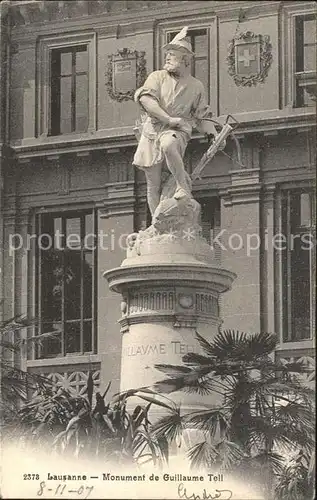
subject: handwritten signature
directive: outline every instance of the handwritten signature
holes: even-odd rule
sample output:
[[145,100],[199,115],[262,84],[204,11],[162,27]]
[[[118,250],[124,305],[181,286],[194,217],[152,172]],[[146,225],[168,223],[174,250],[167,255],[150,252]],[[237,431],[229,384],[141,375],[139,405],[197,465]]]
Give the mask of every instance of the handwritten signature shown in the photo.
[[194,493],[188,493],[183,483],[178,484],[178,494],[179,498],[182,498],[186,500],[214,500],[218,499],[225,500],[230,500],[232,497],[233,493],[231,490],[225,489],[220,489],[222,490],[216,489],[215,492],[215,496],[213,496],[204,489],[201,495]]

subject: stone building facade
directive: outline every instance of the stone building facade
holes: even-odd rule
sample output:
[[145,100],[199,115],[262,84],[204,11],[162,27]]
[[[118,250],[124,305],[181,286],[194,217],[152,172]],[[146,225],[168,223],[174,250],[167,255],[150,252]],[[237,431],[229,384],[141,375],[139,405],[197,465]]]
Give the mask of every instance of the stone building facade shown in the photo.
[[[48,375],[57,383],[78,392],[83,390],[90,370],[97,385],[104,387],[111,378],[113,393],[119,388],[121,349],[121,335],[119,331],[120,298],[110,290],[102,272],[120,265],[125,255],[124,244],[126,235],[147,226],[149,219],[143,173],[132,168],[132,159],[137,144],[133,129],[139,111],[132,97],[133,91],[153,69],[160,69],[163,59],[162,46],[185,24],[196,54],[192,72],[204,82],[215,119],[222,123],[230,113],[241,123],[235,134],[238,141],[229,140],[224,153],[219,152],[194,185],[194,196],[202,204],[202,224],[206,238],[214,245],[215,259],[238,276],[231,291],[224,295],[221,305],[224,327],[249,332],[263,331],[276,332],[280,341],[276,355],[280,358],[305,358],[307,363],[312,362],[314,342],[314,215],[316,68],[316,4],[309,1],[45,1],[4,1],[0,3],[1,20],[0,89],[0,286],[1,320],[23,314],[37,318],[37,328],[24,334],[56,332],[38,345],[32,344],[13,360],[26,370]],[[186,152],[186,167],[191,173],[207,147],[206,138],[195,132]]]

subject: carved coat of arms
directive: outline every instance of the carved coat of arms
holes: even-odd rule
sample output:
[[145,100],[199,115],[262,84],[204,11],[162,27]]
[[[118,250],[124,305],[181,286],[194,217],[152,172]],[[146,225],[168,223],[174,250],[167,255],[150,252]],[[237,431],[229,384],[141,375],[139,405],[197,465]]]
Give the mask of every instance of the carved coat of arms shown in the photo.
[[121,102],[121,101],[133,99],[135,90],[143,84],[146,78],[146,69],[145,52],[131,51],[126,48],[118,50],[116,54],[113,54],[108,57],[108,63],[106,73],[106,86],[109,94],[112,99]]
[[272,61],[271,45],[268,36],[256,35],[250,31],[237,34],[231,41],[229,45],[229,54],[227,59],[228,65],[228,72],[233,78],[236,85],[247,86],[255,85],[264,81],[268,74]]

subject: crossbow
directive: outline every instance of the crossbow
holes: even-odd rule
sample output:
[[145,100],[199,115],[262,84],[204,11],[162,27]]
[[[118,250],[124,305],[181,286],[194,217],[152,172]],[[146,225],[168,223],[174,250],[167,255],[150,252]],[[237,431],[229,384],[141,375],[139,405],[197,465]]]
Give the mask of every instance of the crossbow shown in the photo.
[[236,144],[237,154],[238,159],[234,160],[225,152],[221,150],[221,152],[237,163],[242,167],[243,167],[241,160],[241,150],[240,145],[238,140],[234,134],[234,130],[239,126],[239,122],[231,115],[227,115],[225,123],[223,126],[215,120],[205,118],[204,120],[213,122],[218,125],[222,127],[221,130],[214,139],[196,167],[195,168],[191,175],[191,179],[193,180],[201,179],[201,174],[206,166],[212,159],[215,155],[219,149],[221,145],[226,139],[230,135],[231,135]]

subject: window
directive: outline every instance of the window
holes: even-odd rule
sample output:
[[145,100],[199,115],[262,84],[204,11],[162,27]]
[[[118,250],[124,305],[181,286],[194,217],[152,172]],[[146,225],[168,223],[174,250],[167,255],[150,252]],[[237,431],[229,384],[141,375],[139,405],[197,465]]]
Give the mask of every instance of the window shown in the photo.
[[[191,43],[192,49],[195,54],[193,58],[192,63],[191,73],[204,84],[204,87],[208,97],[209,97],[209,90],[210,86],[209,77],[209,66],[208,61],[209,43],[207,33],[207,29],[192,29],[188,31],[186,39]],[[171,32],[173,33],[168,33],[167,38],[168,42],[170,42],[178,32]]]
[[37,281],[38,285],[37,306],[40,334],[50,334],[38,347],[37,358],[43,358],[73,354],[95,353],[96,349],[95,303],[96,299],[96,254],[95,250],[96,218],[92,212],[57,214],[41,214],[38,219],[38,249]]
[[88,127],[88,55],[87,46],[79,46],[69,47],[62,49],[55,49],[51,51],[51,126],[50,135],[56,135],[77,132],[86,132]]
[[202,234],[209,244],[213,244],[213,241],[220,229],[220,200],[216,196],[211,198],[203,199],[198,201],[201,205],[201,220]]
[[95,31],[81,30],[77,33],[53,34],[39,37],[36,52],[37,66],[36,83],[37,109],[35,125],[35,133],[37,137],[43,137],[52,136],[52,141],[61,134],[81,134],[95,132],[97,124],[97,35]]
[[316,18],[313,14],[306,16],[297,16],[295,20],[295,33],[296,31],[295,47],[296,51],[295,56],[295,65],[296,107],[305,107],[316,106],[316,92],[317,88],[316,83],[316,48],[317,44],[316,33]]
[[221,230],[221,218],[220,199],[214,195],[213,197],[197,199],[201,206],[201,219],[202,235],[210,246],[213,252],[214,257],[219,263],[221,260],[221,246],[217,242],[217,237]]
[[314,285],[313,281],[315,275],[314,268],[314,235],[315,227],[313,219],[314,209],[312,205],[314,201],[313,193],[307,190],[287,190],[282,193],[282,233],[287,238],[287,243],[282,251],[283,301],[283,342],[290,342],[312,339],[314,312]]

